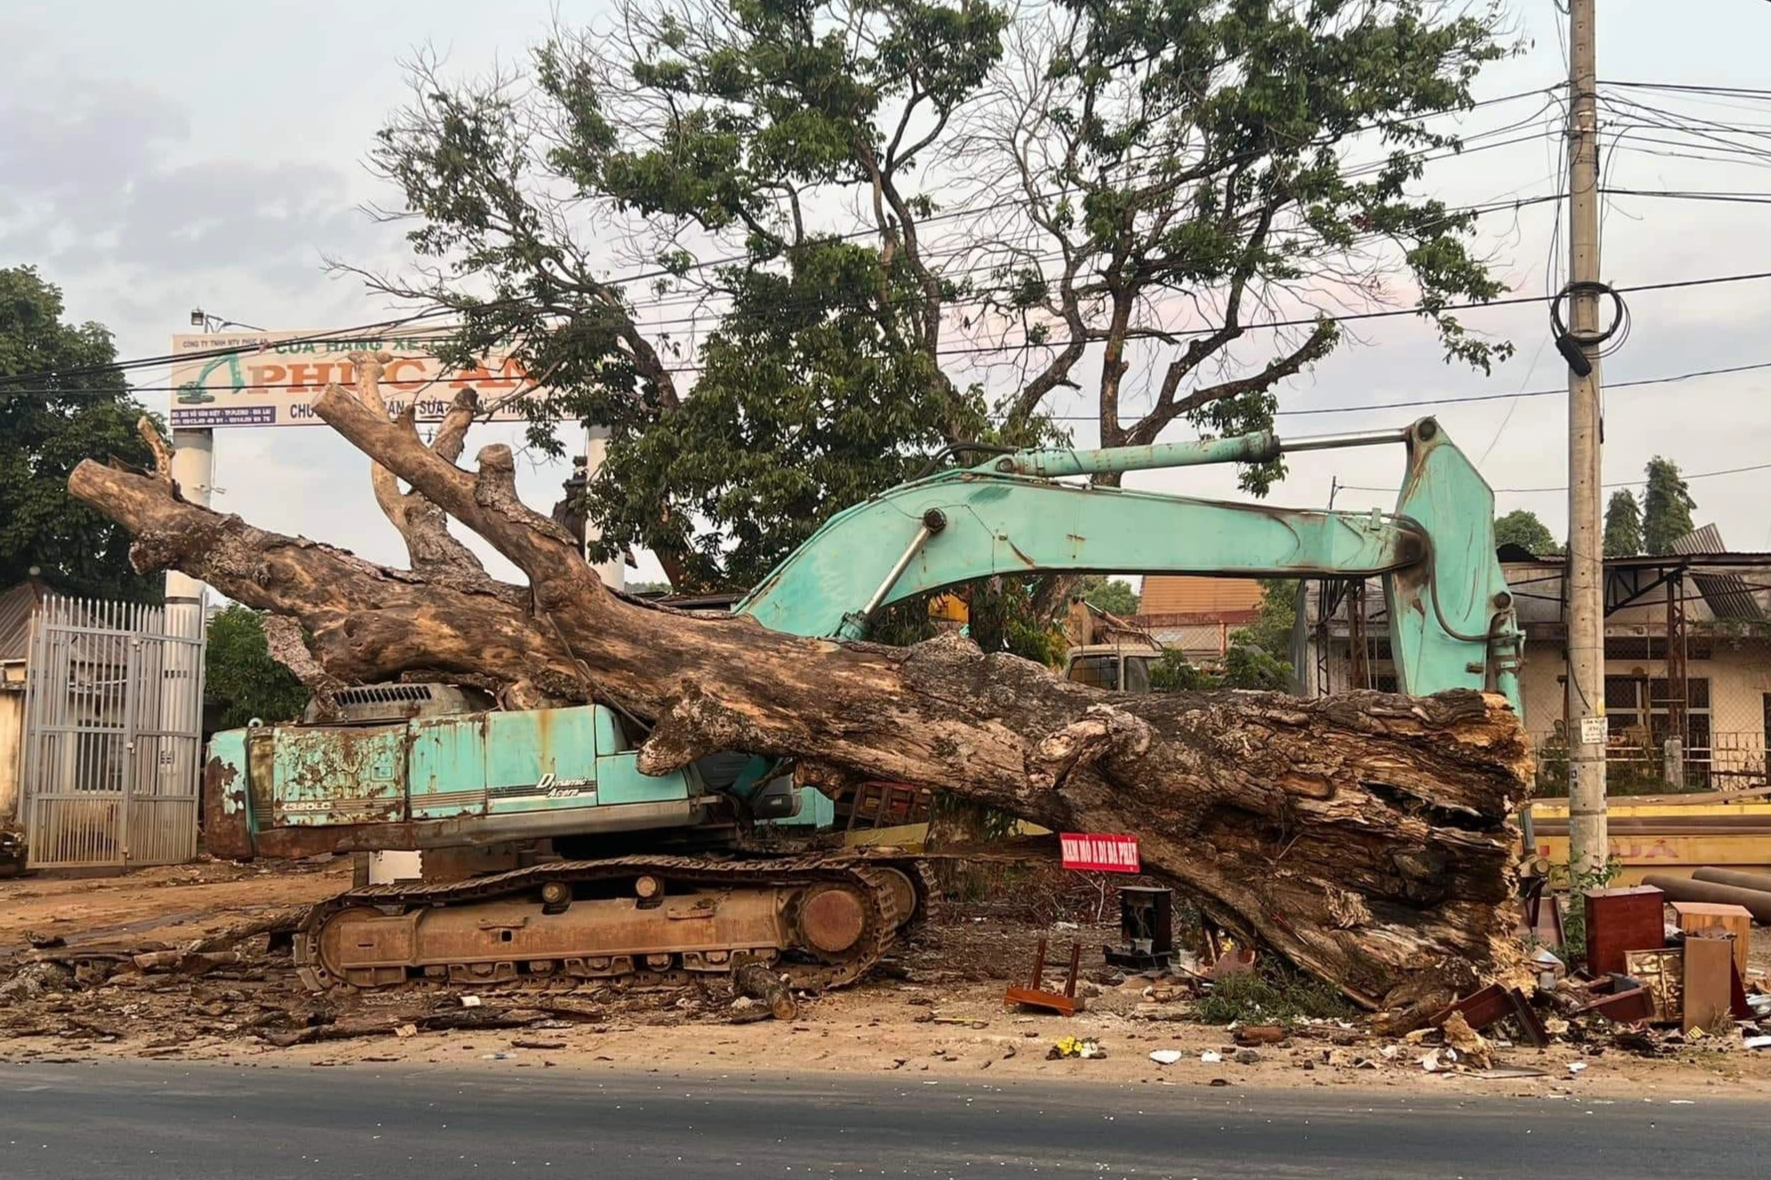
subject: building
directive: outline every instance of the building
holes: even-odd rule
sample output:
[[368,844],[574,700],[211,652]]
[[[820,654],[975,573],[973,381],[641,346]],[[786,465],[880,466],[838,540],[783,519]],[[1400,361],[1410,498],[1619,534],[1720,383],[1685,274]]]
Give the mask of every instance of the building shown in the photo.
[[[1609,789],[1618,795],[1678,788],[1733,790],[1766,785],[1766,736],[1771,723],[1771,553],[1729,553],[1712,525],[1682,538],[1674,553],[1607,559],[1604,567]],[[1526,640],[1520,681],[1525,723],[1538,750],[1540,789],[1553,790],[1566,783],[1564,724],[1567,601],[1564,558],[1539,558],[1510,546],[1499,554]],[[1322,580],[1308,584],[1302,689],[1313,696],[1360,686],[1393,691],[1397,687],[1381,590],[1375,579],[1366,584]]]
[[1182,652],[1191,664],[1203,666],[1219,664],[1229,649],[1233,632],[1254,623],[1259,616],[1264,592],[1260,582],[1252,578],[1187,575],[1147,575],[1143,580],[1139,613],[1133,620],[1166,648]]
[[0,823],[15,816],[18,809],[18,788],[22,755],[26,673],[30,642],[31,619],[49,590],[42,582],[30,580],[0,591]]

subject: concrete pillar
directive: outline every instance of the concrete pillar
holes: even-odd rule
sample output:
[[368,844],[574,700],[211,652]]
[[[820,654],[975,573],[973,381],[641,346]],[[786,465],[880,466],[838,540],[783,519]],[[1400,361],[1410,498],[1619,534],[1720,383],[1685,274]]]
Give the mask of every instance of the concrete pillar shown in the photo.
[[[587,482],[595,478],[606,457],[610,434],[606,427],[592,426],[586,429],[585,452],[586,459],[585,472]],[[591,563],[605,585],[617,590],[623,589],[625,584],[625,569],[623,560],[617,557],[608,561]],[[593,522],[586,521],[585,538],[587,547],[600,540],[600,532]]]

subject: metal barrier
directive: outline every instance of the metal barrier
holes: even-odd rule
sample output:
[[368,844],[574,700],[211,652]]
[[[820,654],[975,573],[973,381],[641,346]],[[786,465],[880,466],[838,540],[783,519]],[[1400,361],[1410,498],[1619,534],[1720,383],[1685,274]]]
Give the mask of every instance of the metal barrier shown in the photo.
[[34,615],[28,663],[20,799],[33,867],[75,868],[176,863],[191,859],[196,852],[204,644],[202,607],[166,609],[123,603],[49,597]]

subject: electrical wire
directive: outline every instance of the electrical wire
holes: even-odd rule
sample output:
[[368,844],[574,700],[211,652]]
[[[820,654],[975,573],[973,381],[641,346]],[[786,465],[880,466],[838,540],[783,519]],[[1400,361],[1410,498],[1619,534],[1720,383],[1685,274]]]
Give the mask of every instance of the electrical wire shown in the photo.
[[[232,356],[259,354],[269,348],[283,349],[303,343],[360,343],[364,333],[408,326],[416,322],[456,314],[458,309],[436,308],[404,317],[264,343],[254,341],[246,344],[117,361],[109,365],[53,371],[0,374],[0,397],[12,383],[29,380],[50,381],[74,377],[104,375],[183,365]],[[1447,209],[1440,221],[1426,224],[1433,225],[1464,216],[1480,216],[1562,200],[1558,193]],[[697,315],[664,320],[635,322],[643,332],[675,325],[694,325],[701,320]],[[969,274],[1003,269],[1000,263],[990,263],[942,273],[944,278],[962,277]],[[520,297],[477,304],[471,310],[480,311],[527,300]],[[459,326],[452,324],[429,325],[436,333],[445,333]],[[950,257],[970,252],[971,246],[929,257]],[[1186,330],[1168,335],[1209,334],[1214,329]],[[951,300],[955,303],[982,301],[986,294],[977,293],[968,300]],[[1374,231],[1356,236],[1355,242],[1383,235]],[[1039,256],[1042,261],[1059,261],[1062,253]],[[996,346],[968,350],[975,353],[999,351]],[[652,305],[642,301],[632,305],[634,310],[643,310]],[[802,308],[818,306],[812,299],[797,303]],[[785,310],[797,305],[787,300],[778,306]],[[697,367],[669,369],[673,372],[696,371]],[[634,281],[633,275],[610,284]],[[906,295],[907,303],[917,296]],[[1010,344],[1008,348],[1028,346]]]
[[[1322,322],[1337,323],[1360,322],[1423,314],[1420,307],[1404,307],[1329,316],[1260,321],[1243,325],[1244,331],[1269,330],[1290,327],[1310,327]],[[1632,285],[1613,288],[1619,294],[1675,290],[1771,279],[1771,270]],[[994,354],[1036,348],[1059,348],[1060,342],[1042,339],[986,345],[936,349],[936,356]],[[1442,304],[1433,310],[1440,312],[1476,310],[1543,303],[1554,297],[1536,296],[1516,296],[1501,299]],[[1158,337],[1166,341],[1213,334],[1215,327],[1140,334],[1140,338]],[[705,366],[685,365],[668,368],[673,373],[701,371]],[[0,397],[25,391],[0,389]],[[54,386],[35,393],[56,393]],[[1525,395],[1499,394],[1490,397],[1499,398]],[[105,396],[115,396],[116,390],[103,390]],[[165,391],[154,387],[146,387],[146,391]]]
[[[1687,481],[1725,476],[1767,470],[1771,470],[1771,462],[1688,474],[1682,473],[1680,478]],[[1569,491],[1567,485],[1553,486],[1506,488],[1491,489],[1497,495],[1508,494],[1560,493]],[[1393,487],[1375,487],[1359,485],[1341,484],[1340,489],[1376,493],[1396,493],[1400,489]],[[1605,482],[1600,487],[1605,490],[1647,486],[1647,480]]]

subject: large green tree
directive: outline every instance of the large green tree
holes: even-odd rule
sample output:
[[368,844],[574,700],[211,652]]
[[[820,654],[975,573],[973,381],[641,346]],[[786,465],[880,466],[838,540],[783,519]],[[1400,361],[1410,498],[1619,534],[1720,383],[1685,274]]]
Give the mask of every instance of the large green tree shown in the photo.
[[[1017,9],[975,0],[625,0],[604,27],[554,31],[523,71],[463,83],[421,65],[412,102],[381,134],[374,161],[396,187],[418,263],[404,274],[369,276],[375,288],[459,312],[462,356],[507,339],[554,395],[532,400],[537,445],[557,448],[550,422],[568,415],[611,427],[609,461],[587,495],[607,548],[651,547],[676,581],[748,583],[835,509],[914,472],[941,446],[987,441],[1021,444],[1050,437],[1051,398],[1079,391],[1093,403],[1103,444],[1148,443],[1177,421],[1217,434],[1270,425],[1278,385],[1336,349],[1341,336],[1312,306],[1409,302],[1436,325],[1450,357],[1485,367],[1507,347],[1469,334],[1447,307],[1502,290],[1468,246],[1472,217],[1412,192],[1429,156],[1459,144],[1431,115],[1468,106],[1473,76],[1499,53],[1493,12],[1451,13],[1423,0],[1067,0]],[[1264,490],[1278,466],[1247,469],[1245,485]],[[1304,327],[1273,330],[1258,321],[1301,318]]]
[[1664,554],[1670,552],[1674,542],[1694,529],[1691,512],[1696,506],[1677,464],[1660,456],[1656,456],[1647,463],[1645,470],[1647,484],[1642,509],[1642,550],[1651,554]]
[[215,614],[208,622],[205,661],[204,706],[206,730],[238,728],[255,719],[269,723],[299,718],[311,695],[286,667],[269,654],[261,613],[243,605],[232,604]]
[[1634,556],[1642,551],[1643,537],[1641,508],[1633,492],[1627,488],[1614,492],[1608,502],[1604,518],[1603,552],[1605,557],[1617,557]]
[[128,563],[129,536],[126,530],[68,495],[67,476],[83,458],[113,456],[144,465],[150,457],[135,428],[143,408],[130,397],[122,374],[112,367],[116,351],[110,333],[97,323],[66,323],[61,291],[29,267],[0,269],[0,588],[36,574],[62,593],[150,601],[160,596],[161,579],[134,574]]
[[1131,616],[1139,613],[1141,596],[1125,579],[1091,575],[1080,579],[1072,592],[1097,609],[1121,616]]
[[1517,509],[1495,519],[1494,524],[1495,540],[1497,545],[1514,544],[1535,556],[1550,556],[1562,552],[1549,529],[1531,510]]

